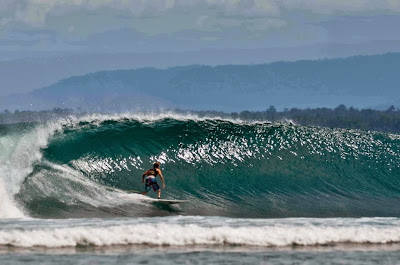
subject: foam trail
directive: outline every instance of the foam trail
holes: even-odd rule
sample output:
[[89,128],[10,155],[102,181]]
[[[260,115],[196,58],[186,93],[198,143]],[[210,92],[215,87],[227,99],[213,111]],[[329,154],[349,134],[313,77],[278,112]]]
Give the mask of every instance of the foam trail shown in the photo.
[[[35,185],[36,187],[40,187],[42,195],[53,198],[56,197],[62,198],[63,202],[70,205],[75,205],[81,202],[88,204],[94,207],[100,207],[104,206],[111,207],[128,203],[144,204],[144,202],[150,199],[146,197],[138,194],[128,194],[120,190],[104,186],[83,176],[79,171],[64,165],[58,165],[46,161],[42,163],[51,169],[51,175],[37,173],[35,178],[30,179],[30,183]],[[59,190],[63,190],[63,194],[59,194]],[[42,184],[46,182],[46,186]]]

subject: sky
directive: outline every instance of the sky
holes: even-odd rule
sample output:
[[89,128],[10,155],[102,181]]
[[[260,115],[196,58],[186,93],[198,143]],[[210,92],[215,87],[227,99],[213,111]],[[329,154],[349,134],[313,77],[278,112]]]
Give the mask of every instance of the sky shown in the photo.
[[284,60],[315,59],[392,52],[400,52],[400,0],[201,0],[26,0],[0,0],[0,79],[4,80],[0,88],[0,95],[29,91],[52,83],[61,78],[95,71],[149,66],[162,67],[190,64],[200,64],[259,63]]

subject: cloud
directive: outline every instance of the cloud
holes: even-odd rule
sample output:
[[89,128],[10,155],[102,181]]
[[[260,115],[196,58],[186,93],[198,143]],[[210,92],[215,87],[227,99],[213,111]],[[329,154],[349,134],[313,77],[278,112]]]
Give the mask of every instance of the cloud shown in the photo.
[[[303,11],[326,15],[338,13],[342,14],[379,12],[396,13],[400,12],[400,0],[274,0],[1,0],[0,5],[0,27],[4,28],[14,24],[19,23],[27,27],[40,28],[49,27],[49,21],[54,22],[54,18],[58,16],[65,21],[75,13],[84,12],[95,15],[100,19],[112,20],[116,17],[125,18],[121,26],[134,28],[143,27],[141,30],[150,34],[158,34],[157,30],[147,25],[143,21],[150,23],[154,22],[162,31],[175,32],[185,29],[203,30],[208,31],[216,28],[221,29],[232,27],[241,27],[253,32],[257,29],[261,31],[284,26],[284,14],[291,11]],[[264,19],[262,25],[255,26],[253,21],[259,21],[259,17]],[[71,25],[64,26],[60,21],[60,27],[70,28]],[[175,17],[183,20],[177,24]],[[65,30],[67,32],[77,32]]]
[[387,13],[387,14],[400,12],[400,0],[333,0],[280,0],[280,6],[287,9],[292,10],[302,10],[324,15],[329,14],[356,14]]
[[[53,30],[67,37],[77,37],[84,38],[91,35],[120,28],[129,28],[149,35],[170,34],[188,30],[202,31],[206,32],[221,31],[234,28],[252,34],[257,31],[264,31],[284,25],[284,21],[280,21],[280,11],[278,6],[273,0],[253,0],[248,1],[232,0],[97,0],[2,0],[0,7],[0,31],[16,27],[23,30],[34,29]],[[262,25],[255,25],[260,21],[262,17]]]
[[[168,46],[175,47],[185,42],[189,47],[196,41],[207,43],[218,42],[231,45],[232,40],[242,40],[268,39],[268,45],[296,44],[328,40],[332,37],[332,30],[328,29],[329,25],[321,23],[328,20],[335,20],[335,16],[399,15],[400,11],[400,0],[0,0],[0,43],[16,43],[20,41],[22,46],[27,47],[26,43],[31,44],[31,48],[44,50],[56,47],[73,47],[77,49],[91,45],[90,39],[104,38],[97,41],[103,45],[112,48],[114,43],[123,43],[129,47],[150,46],[155,42],[161,49]],[[108,35],[113,36],[113,32],[127,32],[118,36],[119,40],[109,39]],[[37,32],[47,32],[51,38],[45,38]],[[366,32],[365,39],[370,37]]]

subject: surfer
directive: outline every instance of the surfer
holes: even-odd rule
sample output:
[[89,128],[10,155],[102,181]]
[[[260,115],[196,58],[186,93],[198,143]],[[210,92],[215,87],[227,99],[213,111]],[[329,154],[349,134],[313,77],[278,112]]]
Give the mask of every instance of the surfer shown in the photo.
[[145,191],[141,193],[144,194],[142,195],[147,194],[150,189],[153,188],[153,191],[157,191],[158,199],[162,198],[161,197],[161,189],[158,184],[156,180],[156,176],[159,175],[161,179],[162,183],[162,188],[165,189],[165,185],[164,178],[160,169],[160,163],[156,161],[153,165],[153,168],[150,169],[145,172],[142,177],[142,183],[146,182],[145,183]]

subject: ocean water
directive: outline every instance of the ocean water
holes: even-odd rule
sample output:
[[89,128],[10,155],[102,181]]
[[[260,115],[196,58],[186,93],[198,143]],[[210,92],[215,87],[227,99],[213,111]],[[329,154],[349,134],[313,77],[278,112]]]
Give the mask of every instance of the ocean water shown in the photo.
[[[275,123],[249,122],[168,114],[126,114],[110,115],[100,114],[56,120],[45,123],[0,124],[0,264],[135,264],[213,264],[395,264],[400,263],[400,135],[367,131],[298,126],[289,122]],[[167,183],[162,198],[190,200],[189,203],[170,206],[157,204],[154,192],[147,196],[124,191],[142,191],[141,174],[159,160]]]

